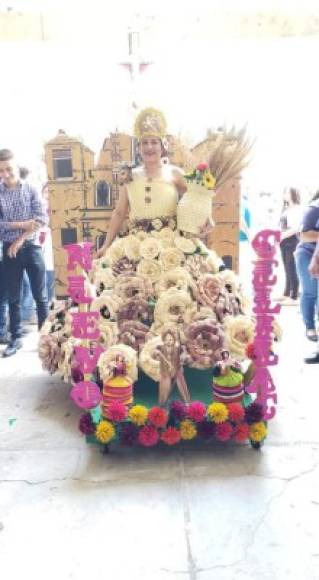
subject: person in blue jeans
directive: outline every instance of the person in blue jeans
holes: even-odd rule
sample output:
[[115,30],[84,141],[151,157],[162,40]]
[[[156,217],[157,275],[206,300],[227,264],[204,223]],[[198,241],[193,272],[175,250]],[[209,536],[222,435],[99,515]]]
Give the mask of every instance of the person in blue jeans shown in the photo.
[[[0,345],[4,345],[9,342],[8,325],[8,293],[5,273],[3,263],[3,244],[0,240]],[[26,322],[29,321],[33,313],[33,303],[34,303],[29,281],[26,272],[24,272],[23,281],[23,285],[21,295],[21,313],[22,321]],[[27,330],[23,328],[22,334],[27,334]]]
[[41,198],[34,188],[27,183],[20,181],[19,171],[12,152],[3,148],[0,152],[0,239],[3,243],[3,261],[2,265],[7,285],[8,296],[11,339],[2,356],[13,356],[22,346],[21,338],[22,334],[21,317],[21,294],[23,274],[26,269],[30,281],[33,297],[36,303],[39,329],[48,315],[48,304],[45,279],[45,267],[41,247],[37,242],[37,230],[47,224],[47,218]]
[[2,253],[3,252],[2,248],[2,244],[0,241],[0,344],[7,344],[7,313],[8,307],[7,296],[7,292],[5,284],[5,279],[3,270]]
[[295,257],[297,272],[301,285],[301,295],[300,302],[301,312],[306,331],[306,335],[308,339],[316,342],[318,338],[316,327],[318,315],[319,294],[318,279],[314,278],[309,271],[309,267],[314,254],[317,242],[319,238],[319,189],[312,199],[303,216],[300,235],[300,239],[295,252]]
[[[318,239],[315,250],[310,263],[309,268],[309,272],[312,278],[316,280],[318,285],[317,284],[318,296],[318,304],[319,302],[319,239]],[[319,340],[317,343],[317,350],[311,355],[305,358],[304,362],[308,364],[319,364]]]

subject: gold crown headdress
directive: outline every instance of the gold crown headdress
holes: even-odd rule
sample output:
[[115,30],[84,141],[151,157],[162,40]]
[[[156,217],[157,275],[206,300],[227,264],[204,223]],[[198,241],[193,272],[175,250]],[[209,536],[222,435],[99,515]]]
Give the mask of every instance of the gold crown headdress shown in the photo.
[[165,118],[162,112],[156,109],[152,108],[148,108],[141,111],[137,117],[135,122],[134,131],[135,136],[139,139],[146,137],[150,137],[154,136],[163,139],[166,135],[167,127]]

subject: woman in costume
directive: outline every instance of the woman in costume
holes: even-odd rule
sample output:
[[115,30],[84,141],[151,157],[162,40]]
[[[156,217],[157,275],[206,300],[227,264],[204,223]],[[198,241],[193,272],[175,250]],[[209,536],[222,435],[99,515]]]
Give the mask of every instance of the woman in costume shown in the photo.
[[166,153],[163,143],[166,133],[166,125],[164,117],[157,111],[151,109],[143,112],[138,118],[135,125],[135,133],[139,140],[139,153],[143,162],[143,166],[135,170],[133,174],[128,174],[126,180],[124,174],[117,205],[111,219],[105,243],[98,251],[98,257],[102,257],[120,231],[128,214],[132,220],[138,222],[143,219],[154,220],[161,217],[166,219],[176,216],[176,210],[179,197],[186,191],[187,187],[181,172],[177,167],[162,163],[162,158]]
[[[101,335],[99,341],[106,350],[112,348],[119,352],[123,346],[133,354],[140,369],[159,384],[159,401],[164,405],[176,381],[182,398],[187,401],[190,397],[183,371],[183,365],[203,371],[212,369],[221,356],[221,350],[226,347],[232,352],[234,332],[253,324],[250,315],[246,315],[238,277],[229,270],[220,271],[222,261],[204,245],[199,236],[206,234],[211,212],[212,187],[222,185],[228,179],[239,177],[248,149],[242,135],[219,136],[207,164],[202,164],[185,180],[179,169],[161,160],[166,153],[163,143],[166,135],[166,123],[162,114],[153,108],[140,112],[135,125],[135,134],[139,141],[139,152],[144,165],[135,169],[120,172],[122,184],[118,202],[111,219],[105,243],[98,253],[91,275],[91,281],[96,287],[98,296],[92,301],[91,310],[100,312],[99,328]],[[71,352],[73,337],[67,338],[68,349],[64,342],[70,329],[62,329],[63,339],[52,340],[52,322],[48,321],[42,340],[42,358],[44,366],[49,370],[59,365],[56,344],[61,342],[63,351]],[[236,357],[240,351],[244,359],[246,344],[238,345],[236,341]],[[104,354],[98,362],[100,377],[104,375]],[[69,357],[64,356],[63,374],[66,378]],[[201,194],[205,211],[198,212],[201,204]],[[117,237],[126,224],[126,231]]]

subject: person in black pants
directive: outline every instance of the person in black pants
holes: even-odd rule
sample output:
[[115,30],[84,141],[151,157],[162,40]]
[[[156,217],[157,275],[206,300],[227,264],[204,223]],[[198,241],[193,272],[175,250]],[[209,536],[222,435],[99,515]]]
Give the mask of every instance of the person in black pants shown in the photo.
[[300,195],[297,189],[293,188],[289,188],[284,195],[284,204],[280,219],[281,236],[280,247],[285,274],[285,287],[283,296],[280,300],[285,305],[290,305],[297,304],[299,285],[299,281],[296,269],[294,254],[296,248],[299,240],[297,235],[300,229],[301,219],[302,219],[300,201]]
[[22,334],[21,319],[21,292],[23,273],[25,269],[28,274],[32,292],[37,307],[38,327],[41,327],[48,314],[48,306],[45,277],[45,266],[40,244],[37,241],[36,231],[47,223],[47,218],[41,198],[33,187],[26,182],[21,182],[19,176],[19,170],[15,162],[13,154],[10,150],[4,149],[0,151],[0,238],[3,242],[3,273],[6,278],[9,303],[11,340],[2,356],[13,356],[22,345],[21,338]]

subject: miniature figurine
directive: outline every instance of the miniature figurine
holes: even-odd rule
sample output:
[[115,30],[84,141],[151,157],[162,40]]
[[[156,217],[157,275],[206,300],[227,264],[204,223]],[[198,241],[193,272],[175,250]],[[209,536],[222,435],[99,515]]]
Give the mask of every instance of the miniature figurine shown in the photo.
[[184,377],[183,368],[183,364],[185,364],[187,356],[180,343],[180,338],[178,330],[171,328],[163,331],[161,335],[163,344],[157,346],[157,350],[155,357],[159,360],[160,364],[159,402],[161,405],[165,403],[171,394],[172,388],[175,382],[182,398],[186,402],[190,402],[190,394]]
[[133,391],[132,382],[127,375],[127,367],[125,357],[122,353],[118,352],[115,357],[115,360],[108,364],[110,372],[110,378],[104,382],[103,389],[102,412],[103,416],[107,416],[107,408],[110,403],[118,400],[126,405],[132,404],[133,400]]
[[217,402],[230,403],[243,401],[242,400],[244,394],[243,373],[240,363],[232,358],[228,350],[221,350],[221,360],[218,361],[213,368],[213,399]]

